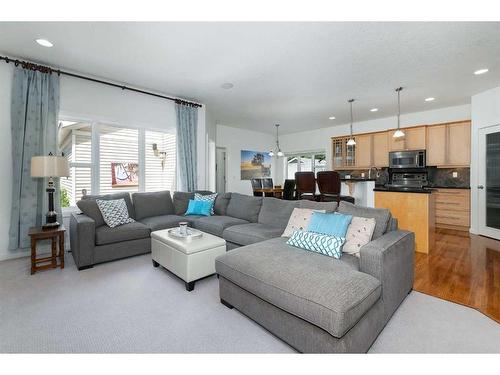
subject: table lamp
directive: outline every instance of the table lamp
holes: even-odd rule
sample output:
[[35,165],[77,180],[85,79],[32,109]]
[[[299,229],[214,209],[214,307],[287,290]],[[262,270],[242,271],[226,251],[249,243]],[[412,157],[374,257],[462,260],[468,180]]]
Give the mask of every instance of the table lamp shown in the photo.
[[46,190],[48,194],[48,211],[46,215],[46,223],[42,225],[42,229],[51,229],[56,228],[60,225],[57,220],[57,214],[54,208],[54,196],[55,190],[53,177],[67,177],[70,175],[68,161],[64,156],[54,156],[50,152],[48,156],[34,156],[31,160],[31,177],[44,178],[48,177],[48,186]]

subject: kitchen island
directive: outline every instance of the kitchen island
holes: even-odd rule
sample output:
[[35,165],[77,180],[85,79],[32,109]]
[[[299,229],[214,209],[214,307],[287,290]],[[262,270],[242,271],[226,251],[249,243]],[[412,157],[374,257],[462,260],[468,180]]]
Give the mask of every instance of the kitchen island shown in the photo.
[[398,228],[401,229],[411,231],[415,233],[415,251],[428,254],[434,243],[435,219],[435,198],[433,189],[410,189],[406,190],[390,188],[378,187],[374,189],[375,201],[375,207],[380,208],[386,208],[390,210],[393,217],[398,220]]
[[361,206],[370,207],[374,207],[374,191],[376,179],[363,178],[359,178],[341,178],[341,195],[346,195],[354,197],[356,204]]

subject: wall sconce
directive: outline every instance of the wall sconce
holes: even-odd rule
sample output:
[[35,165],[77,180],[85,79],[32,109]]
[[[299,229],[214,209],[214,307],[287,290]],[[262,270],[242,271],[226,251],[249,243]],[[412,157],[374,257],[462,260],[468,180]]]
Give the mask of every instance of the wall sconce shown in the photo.
[[159,151],[156,143],[154,143],[153,142],[152,147],[154,154],[154,156],[160,158],[162,170],[164,169],[165,161],[166,161],[167,153],[164,151]]

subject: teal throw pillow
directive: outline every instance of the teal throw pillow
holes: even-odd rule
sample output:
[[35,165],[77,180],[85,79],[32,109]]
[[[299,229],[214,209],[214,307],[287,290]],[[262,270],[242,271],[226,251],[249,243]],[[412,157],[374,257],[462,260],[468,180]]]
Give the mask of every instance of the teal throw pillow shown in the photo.
[[195,200],[206,201],[211,203],[211,215],[214,215],[214,206],[216,198],[218,194],[216,193],[212,194],[208,194],[204,195],[199,193],[195,193],[194,198]]
[[299,248],[332,257],[336,259],[340,259],[342,252],[342,247],[345,242],[345,238],[309,232],[299,231],[294,231],[292,235],[287,242],[286,244]]
[[324,213],[314,212],[312,216],[308,226],[307,231],[312,232],[329,235],[345,238],[349,226],[352,219],[352,215],[348,215],[336,213]]
[[187,210],[184,216],[193,215],[211,216],[211,211],[212,205],[211,203],[207,201],[195,200],[189,200],[189,202]]

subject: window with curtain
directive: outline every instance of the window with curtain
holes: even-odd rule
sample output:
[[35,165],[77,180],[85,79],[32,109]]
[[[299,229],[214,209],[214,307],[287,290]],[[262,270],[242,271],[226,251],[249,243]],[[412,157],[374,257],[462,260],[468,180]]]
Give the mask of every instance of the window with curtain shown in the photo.
[[[59,122],[58,139],[60,147],[70,164],[70,178],[61,178],[61,203],[63,207],[73,207],[82,196],[84,190],[88,194],[109,194],[119,192],[135,192],[169,190],[174,191],[176,187],[176,138],[175,131],[165,132],[87,122],[71,121],[64,120]],[[152,148],[154,144],[157,151]]]

